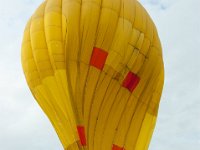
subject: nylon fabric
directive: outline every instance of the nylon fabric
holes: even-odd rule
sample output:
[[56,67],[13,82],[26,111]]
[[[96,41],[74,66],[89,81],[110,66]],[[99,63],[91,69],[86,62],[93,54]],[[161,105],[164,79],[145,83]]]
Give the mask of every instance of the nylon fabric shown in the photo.
[[159,38],[156,27],[149,15],[140,3],[136,0],[45,0],[38,8],[28,22],[25,29],[22,43],[21,58],[22,65],[27,83],[34,97],[52,124],[65,150],[147,150],[155,127],[164,80],[164,68],[161,44]]

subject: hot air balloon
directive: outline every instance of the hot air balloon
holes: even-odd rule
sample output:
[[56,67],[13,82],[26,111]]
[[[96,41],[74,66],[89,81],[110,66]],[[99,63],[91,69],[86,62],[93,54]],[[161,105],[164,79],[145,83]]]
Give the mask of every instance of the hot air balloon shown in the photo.
[[21,60],[25,76],[29,87],[34,97],[51,122],[65,150],[147,150],[152,136],[156,121],[158,110],[164,79],[164,68],[162,54],[162,50],[156,27],[148,14],[141,4],[135,0],[46,0],[38,8],[28,22],[24,32],[24,36],[22,44]]

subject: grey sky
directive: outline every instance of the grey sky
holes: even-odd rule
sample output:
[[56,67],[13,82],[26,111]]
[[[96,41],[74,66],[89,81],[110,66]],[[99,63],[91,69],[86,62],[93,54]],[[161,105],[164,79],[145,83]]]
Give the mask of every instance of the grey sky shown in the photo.
[[[158,120],[155,132],[150,146],[150,150],[199,150],[200,146],[200,47],[200,0],[142,0],[141,1],[152,17],[158,29],[162,43],[165,66],[165,85],[163,95],[161,102]],[[24,78],[20,62],[20,54],[22,34],[27,20],[42,1],[43,0],[0,0],[0,77],[0,150],[62,150],[61,145],[50,123],[33,98],[29,91]]]

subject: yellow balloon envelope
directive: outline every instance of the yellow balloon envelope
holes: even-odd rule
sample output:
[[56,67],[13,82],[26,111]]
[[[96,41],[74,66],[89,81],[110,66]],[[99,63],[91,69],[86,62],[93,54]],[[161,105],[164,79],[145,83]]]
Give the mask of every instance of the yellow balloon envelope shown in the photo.
[[29,21],[25,29],[22,47],[22,65],[27,82],[33,95],[53,125],[65,150],[147,150],[149,145],[156,121],[158,110],[164,79],[164,71],[162,55],[162,50],[156,28],[150,17],[138,1],[134,0],[46,0],[39,7]]

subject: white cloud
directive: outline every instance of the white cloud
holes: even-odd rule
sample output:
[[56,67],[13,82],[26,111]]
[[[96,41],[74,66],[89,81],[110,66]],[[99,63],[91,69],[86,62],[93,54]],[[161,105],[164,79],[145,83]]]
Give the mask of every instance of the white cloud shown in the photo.
[[[162,41],[166,72],[165,86],[160,108],[158,121],[151,145],[149,150],[197,150],[200,146],[200,98],[200,53],[199,49],[200,43],[200,14],[199,12],[200,0],[140,0],[151,15],[157,26]],[[43,0],[0,0],[0,43],[0,71],[1,69],[0,78],[0,120],[0,149],[5,150],[47,150],[55,150],[62,149],[61,145],[53,129],[48,120],[39,107],[33,99],[26,85],[22,71],[20,61],[20,51],[22,35],[26,22],[36,8]]]

